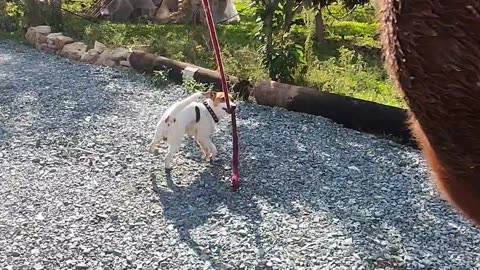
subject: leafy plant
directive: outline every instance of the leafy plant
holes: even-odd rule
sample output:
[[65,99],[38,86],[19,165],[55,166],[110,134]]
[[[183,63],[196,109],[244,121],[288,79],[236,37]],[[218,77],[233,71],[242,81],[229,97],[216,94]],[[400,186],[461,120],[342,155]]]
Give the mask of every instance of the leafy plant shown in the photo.
[[191,93],[199,91],[204,92],[212,88],[212,87],[207,84],[198,82],[193,79],[189,78],[190,79],[184,79],[182,83],[182,86],[185,88],[188,93]]
[[160,87],[164,87],[169,84],[170,84],[170,81],[168,77],[168,71],[162,70],[157,70],[153,71],[153,76],[151,77],[151,81],[155,86]]
[[373,69],[377,67],[370,67],[360,54],[358,54],[354,51],[344,47],[339,47],[339,58],[332,57],[325,61],[316,61],[314,68],[310,68],[306,78],[310,86],[318,87],[321,90],[360,98],[394,106],[404,106],[400,97],[394,94],[392,84],[384,79],[379,71]]
[[13,0],[9,1],[5,0],[0,0],[0,29],[5,30],[3,31],[10,32],[17,31],[23,27],[25,23],[24,19],[25,11],[24,7],[21,1],[17,0]]
[[274,41],[274,44],[270,59],[267,58],[270,75],[272,79],[282,82],[286,82],[288,83],[293,82],[294,78],[294,74],[297,68],[305,64],[305,58],[302,46],[294,42],[290,39],[288,34],[284,34],[280,39]]

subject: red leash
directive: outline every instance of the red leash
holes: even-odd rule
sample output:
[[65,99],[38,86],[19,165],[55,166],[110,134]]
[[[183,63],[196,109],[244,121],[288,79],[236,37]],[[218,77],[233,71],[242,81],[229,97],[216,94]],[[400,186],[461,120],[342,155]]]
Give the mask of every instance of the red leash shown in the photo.
[[216,61],[218,66],[221,77],[221,83],[222,89],[226,98],[226,103],[228,111],[231,112],[232,129],[233,139],[232,178],[231,180],[232,188],[235,190],[239,188],[239,157],[238,138],[236,122],[235,111],[231,110],[229,97],[228,94],[228,87],[224,71],[223,63],[222,62],[219,44],[217,37],[216,31],[209,4],[209,0],[202,0],[206,20],[215,54]]

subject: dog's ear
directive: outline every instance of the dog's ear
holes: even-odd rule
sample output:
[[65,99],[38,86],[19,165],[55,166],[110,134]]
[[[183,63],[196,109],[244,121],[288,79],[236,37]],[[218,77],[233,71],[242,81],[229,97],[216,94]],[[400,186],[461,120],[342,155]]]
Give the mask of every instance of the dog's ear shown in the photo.
[[213,91],[208,91],[203,93],[204,98],[209,98],[213,100],[214,100],[214,99],[216,95],[217,94]]

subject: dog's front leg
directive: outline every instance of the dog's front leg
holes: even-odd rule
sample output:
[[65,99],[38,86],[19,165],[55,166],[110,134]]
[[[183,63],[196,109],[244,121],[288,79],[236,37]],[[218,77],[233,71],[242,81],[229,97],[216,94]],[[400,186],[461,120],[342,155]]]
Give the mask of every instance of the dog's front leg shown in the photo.
[[213,143],[209,137],[208,139],[208,148],[210,152],[209,155],[210,162],[213,162],[215,160],[217,153],[217,149],[215,145]]
[[217,150],[215,146],[211,141],[209,137],[199,137],[198,140],[199,143],[204,150],[206,160],[212,162],[215,157],[217,153]]
[[204,143],[203,143],[197,139],[196,140],[196,141],[200,148],[203,154],[203,158],[207,160],[208,160],[209,152]]
[[173,157],[180,148],[181,141],[176,141],[174,142],[167,142],[169,143],[169,147],[168,152],[165,158],[165,170],[171,170],[172,168]]
[[155,152],[156,146],[156,144],[160,141],[161,135],[161,130],[160,126],[161,124],[159,123],[156,128],[154,136],[150,144],[149,150],[151,153]]

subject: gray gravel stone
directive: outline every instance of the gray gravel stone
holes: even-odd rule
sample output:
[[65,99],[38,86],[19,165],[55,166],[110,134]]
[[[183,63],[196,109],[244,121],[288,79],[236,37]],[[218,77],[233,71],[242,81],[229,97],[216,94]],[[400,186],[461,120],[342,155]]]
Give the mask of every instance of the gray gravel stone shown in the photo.
[[[480,231],[468,223],[441,200],[428,178],[427,169],[420,154],[410,148],[341,127],[324,118],[241,103],[237,111],[240,140],[241,190],[233,194],[229,189],[231,138],[229,120],[223,121],[213,137],[219,151],[219,160],[213,165],[204,164],[195,143],[188,139],[175,161],[176,165],[170,176],[162,171],[165,147],[160,148],[158,157],[151,155],[147,149],[160,113],[168,106],[187,94],[181,87],[171,86],[160,89],[153,87],[141,75],[104,67],[92,66],[40,53],[28,47],[0,40],[0,269],[87,269],[245,269],[420,269],[477,269],[480,261]],[[156,184],[156,193],[152,189],[152,178]]]

